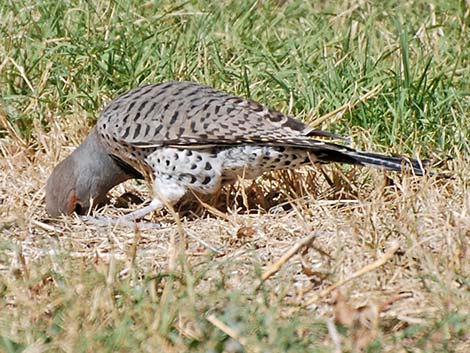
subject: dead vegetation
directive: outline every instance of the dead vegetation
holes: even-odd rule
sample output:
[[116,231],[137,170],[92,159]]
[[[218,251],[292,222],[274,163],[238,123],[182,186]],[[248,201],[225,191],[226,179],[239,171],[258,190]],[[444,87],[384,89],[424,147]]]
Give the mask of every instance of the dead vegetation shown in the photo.
[[[455,177],[447,179],[406,176],[374,170],[325,168],[330,182],[316,168],[305,168],[298,171],[274,174],[226,191],[204,204],[197,200],[178,208],[183,226],[221,252],[216,254],[191,238],[181,238],[181,231],[170,212],[164,211],[154,215],[153,221],[162,223],[161,229],[102,228],[88,225],[78,218],[49,219],[45,213],[43,186],[54,165],[68,154],[74,146],[65,145],[64,130],[58,126],[47,136],[38,128],[35,145],[27,145],[12,133],[0,142],[0,227],[2,236],[0,266],[3,320],[11,320],[26,307],[31,315],[26,319],[33,323],[53,315],[50,307],[68,299],[58,294],[63,286],[55,273],[63,277],[77,276],[70,281],[79,304],[89,306],[83,316],[85,321],[101,315],[105,319],[110,306],[116,305],[117,297],[96,289],[80,277],[91,268],[106,277],[106,283],[125,282],[131,287],[142,285],[141,280],[150,274],[158,279],[146,295],[161,303],[174,291],[185,290],[185,306],[165,307],[174,313],[167,325],[176,330],[181,337],[198,341],[206,339],[211,325],[227,335],[225,351],[236,351],[239,344],[248,352],[262,352],[263,341],[237,325],[237,320],[228,321],[224,306],[216,299],[220,290],[227,296],[232,292],[243,293],[245,306],[257,307],[261,299],[276,307],[276,320],[287,320],[291,317],[323,322],[327,330],[317,334],[322,345],[336,351],[360,351],[378,342],[384,351],[414,351],[412,347],[450,347],[448,351],[465,352],[469,350],[468,328],[470,213],[469,171],[466,162],[457,158],[447,165]],[[135,203],[119,200],[119,196],[127,192],[139,197],[131,197],[134,201],[146,198],[146,185],[129,182],[113,190],[110,204],[97,212],[112,217],[127,211],[116,206],[137,207]],[[156,340],[173,352],[185,346],[180,341],[168,340],[168,332],[158,332]],[[86,133],[77,122],[77,129],[68,127],[67,136],[72,141],[80,141]],[[299,324],[296,337],[304,339],[313,332]],[[21,327],[26,324],[21,320],[15,323],[19,331],[11,330],[10,339],[21,337]],[[74,346],[73,329],[67,327],[64,341]],[[201,323],[201,316],[208,315],[206,323]]]

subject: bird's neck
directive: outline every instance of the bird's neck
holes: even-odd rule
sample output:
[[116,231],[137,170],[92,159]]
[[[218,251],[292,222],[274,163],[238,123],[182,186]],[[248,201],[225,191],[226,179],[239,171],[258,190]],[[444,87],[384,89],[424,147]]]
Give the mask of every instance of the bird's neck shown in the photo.
[[101,142],[95,127],[89,135],[77,149],[73,152],[75,159],[80,165],[79,171],[87,177],[82,179],[90,181],[90,190],[92,195],[97,198],[103,198],[111,188],[131,178],[138,178],[140,174],[131,167],[127,168],[125,163],[113,156],[111,156]]

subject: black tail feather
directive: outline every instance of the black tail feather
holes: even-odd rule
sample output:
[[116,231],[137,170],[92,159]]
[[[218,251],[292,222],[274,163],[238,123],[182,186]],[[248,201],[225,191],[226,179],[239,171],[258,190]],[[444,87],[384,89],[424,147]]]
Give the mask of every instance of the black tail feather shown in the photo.
[[424,167],[430,163],[427,161],[422,161],[405,157],[397,156],[389,156],[376,153],[364,152],[359,151],[355,153],[356,159],[360,164],[369,166],[382,167],[386,169],[399,172],[404,171],[408,171],[418,176],[422,176],[426,173]]
[[320,163],[329,163],[333,162],[376,167],[380,167],[397,172],[408,171],[418,176],[422,176],[426,173],[425,168],[429,163],[428,161],[422,161],[405,157],[397,156],[389,156],[377,153],[357,151],[348,147],[330,146],[322,146],[325,147],[331,147],[317,150],[313,149],[315,156]]

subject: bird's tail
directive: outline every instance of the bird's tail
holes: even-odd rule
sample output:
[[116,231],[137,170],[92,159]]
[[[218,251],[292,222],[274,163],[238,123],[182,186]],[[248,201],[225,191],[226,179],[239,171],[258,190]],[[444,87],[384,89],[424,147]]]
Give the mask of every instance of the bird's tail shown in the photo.
[[422,161],[405,157],[397,156],[390,156],[374,153],[365,152],[357,151],[354,155],[355,158],[360,164],[368,166],[379,167],[390,170],[399,172],[404,171],[408,171],[418,176],[421,176],[425,174],[425,170],[424,167],[429,164],[428,161]]
[[425,168],[429,163],[428,161],[424,161],[398,156],[390,156],[377,153],[365,152],[355,150],[351,148],[330,144],[325,144],[321,150],[317,150],[313,147],[311,150],[315,156],[317,161],[321,163],[328,163],[335,162],[383,168],[388,170],[400,172],[405,171],[421,177],[426,173]]

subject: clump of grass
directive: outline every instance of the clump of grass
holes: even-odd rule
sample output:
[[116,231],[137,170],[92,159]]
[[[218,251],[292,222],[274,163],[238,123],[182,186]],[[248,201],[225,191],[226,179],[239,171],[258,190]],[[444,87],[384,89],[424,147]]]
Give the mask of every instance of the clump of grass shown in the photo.
[[[468,351],[468,245],[470,233],[468,191],[469,115],[469,10],[465,2],[424,1],[347,4],[336,0],[320,4],[306,1],[127,1],[7,1],[0,3],[0,170],[0,350],[8,352],[35,351],[137,351],[272,352],[387,351]],[[98,229],[72,218],[51,222],[45,214],[42,188],[54,165],[78,145],[94,123],[102,106],[119,93],[146,83],[183,79],[197,81],[268,104],[286,113],[352,137],[355,144],[365,149],[433,158],[455,157],[449,167],[455,179],[417,178],[334,166],[325,170],[329,181],[310,169],[267,176],[251,184],[229,190],[217,212],[180,212],[186,227],[225,253],[221,257],[190,239],[182,252],[174,219],[163,212],[157,218],[167,226],[160,230]],[[375,262],[396,242],[400,245],[389,261],[340,287],[341,293],[308,303],[321,292]],[[274,275],[261,282],[266,269],[282,257],[292,245],[314,233],[314,240],[288,261]],[[145,185],[129,182],[116,188],[111,195],[115,199],[126,190],[145,196]],[[122,211],[110,205],[99,212],[111,215]],[[341,107],[347,107],[324,120],[320,118]]]
[[274,2],[256,2],[234,1],[223,3],[196,1],[189,3],[160,2],[116,3],[71,1],[58,3],[45,0],[33,4],[8,1],[2,5],[2,97],[9,118],[25,136],[31,136],[34,120],[47,128],[55,119],[69,119],[82,114],[95,119],[105,103],[119,93],[142,84],[174,79],[196,80],[258,100],[301,118],[329,112],[380,84],[382,88],[376,98],[355,108],[344,120],[331,126],[345,133],[356,124],[371,132],[374,141],[396,146],[397,151],[414,151],[419,144],[425,152],[450,149],[450,144],[464,150],[468,127],[463,119],[468,108],[468,84],[465,73],[469,59],[465,44],[468,40],[466,8],[441,3],[431,4],[416,2],[381,8],[365,5],[348,8],[331,1],[325,8],[299,1],[290,2],[280,7]]

